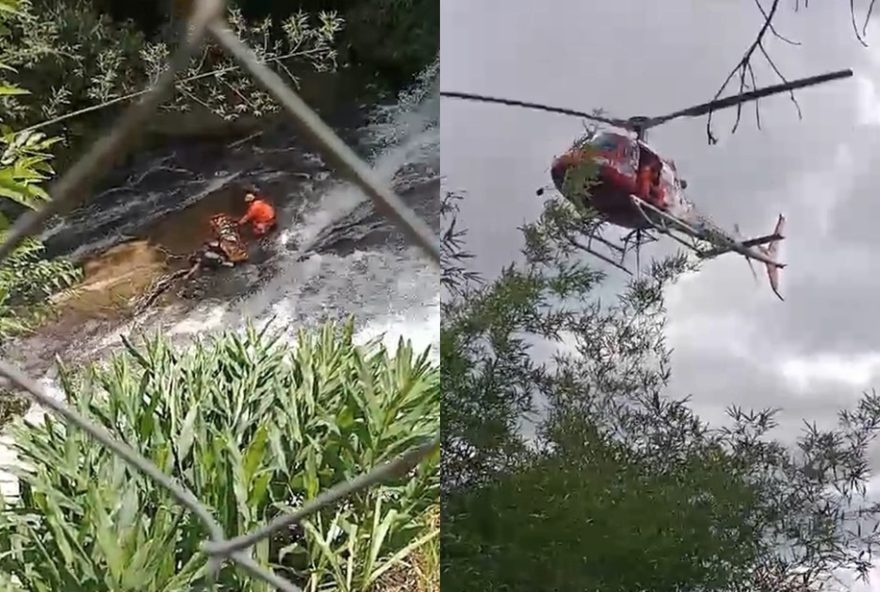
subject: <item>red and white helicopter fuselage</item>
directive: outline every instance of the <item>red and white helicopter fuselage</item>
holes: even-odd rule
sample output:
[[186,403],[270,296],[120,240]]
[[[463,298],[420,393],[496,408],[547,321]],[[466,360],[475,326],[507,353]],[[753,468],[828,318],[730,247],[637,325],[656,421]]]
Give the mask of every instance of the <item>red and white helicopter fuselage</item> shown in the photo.
[[[683,195],[687,185],[679,176],[674,162],[661,156],[644,141],[619,133],[605,131],[579,139],[565,154],[554,159],[550,170],[555,188],[569,201],[595,210],[606,222],[619,227],[639,231],[658,231],[673,237],[704,259],[733,251],[751,260],[761,261],[766,267],[771,287],[778,296],[778,272],[784,265],[775,260],[785,221],[781,214],[772,234],[744,241],[739,240],[710,221]],[[639,170],[646,166],[656,171],[652,190],[663,194],[662,206],[652,201],[639,186]],[[710,249],[701,249],[693,240],[712,244]],[[681,240],[680,235],[688,237],[691,241]]]
[[[553,160],[551,174],[555,188],[569,200],[581,199],[588,194],[588,205],[598,212],[611,224],[630,229],[645,229],[653,228],[635,201],[646,201],[639,195],[637,175],[640,167],[648,162],[660,168],[658,183],[665,196],[666,206],[663,211],[687,223],[699,224],[700,217],[692,203],[685,198],[683,184],[672,161],[663,158],[644,141],[613,132],[602,132],[594,136],[585,138],[577,142],[565,153]],[[595,169],[590,187],[573,187],[564,182],[568,173],[581,166]]]

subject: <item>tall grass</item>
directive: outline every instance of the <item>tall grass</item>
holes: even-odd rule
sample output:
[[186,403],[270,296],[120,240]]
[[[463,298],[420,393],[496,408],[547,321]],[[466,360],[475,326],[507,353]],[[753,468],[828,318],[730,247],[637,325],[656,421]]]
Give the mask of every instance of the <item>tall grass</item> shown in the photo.
[[[416,555],[415,566],[419,585],[418,592],[440,592],[440,538],[435,538],[421,548]],[[439,506],[430,512],[427,518],[426,527],[429,531],[440,531],[440,511]]]
[[[179,352],[161,338],[154,338],[103,365],[63,374],[63,388],[69,402],[188,486],[211,509],[229,537],[254,529],[285,509],[296,508],[334,484],[356,476],[435,435],[439,428],[439,373],[426,354],[418,356],[402,341],[394,357],[376,342],[359,347],[352,342],[352,322],[300,332],[294,348],[272,335],[250,329],[244,337],[230,333]],[[22,497],[0,511],[0,571],[16,576],[26,590],[105,591],[188,591],[203,583],[207,559],[199,550],[205,529],[164,491],[82,433],[48,416],[40,425],[14,425],[16,447],[25,467],[17,470],[23,485]],[[435,455],[404,478],[360,494],[253,548],[258,563],[274,568],[307,590],[363,591],[376,589],[383,576],[415,562],[436,539],[440,528],[430,518],[438,503],[438,459]],[[221,590],[264,591],[266,587],[228,564],[220,573]]]

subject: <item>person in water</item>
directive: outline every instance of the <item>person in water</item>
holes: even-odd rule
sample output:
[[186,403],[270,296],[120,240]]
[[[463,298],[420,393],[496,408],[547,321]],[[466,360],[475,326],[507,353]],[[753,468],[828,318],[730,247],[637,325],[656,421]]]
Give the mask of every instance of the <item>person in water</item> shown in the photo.
[[211,240],[207,242],[190,257],[190,264],[214,268],[223,267],[233,267],[234,263],[229,258],[227,254],[222,248],[219,240]]
[[211,230],[228,260],[235,264],[245,262],[248,258],[248,253],[239,231],[239,225],[236,219],[224,213],[212,215],[210,222]]
[[247,205],[247,211],[243,217],[238,221],[239,227],[250,222],[253,234],[257,237],[261,237],[265,235],[276,227],[276,215],[275,210],[271,204],[262,197],[258,197],[252,192],[248,192],[245,197],[245,202]]

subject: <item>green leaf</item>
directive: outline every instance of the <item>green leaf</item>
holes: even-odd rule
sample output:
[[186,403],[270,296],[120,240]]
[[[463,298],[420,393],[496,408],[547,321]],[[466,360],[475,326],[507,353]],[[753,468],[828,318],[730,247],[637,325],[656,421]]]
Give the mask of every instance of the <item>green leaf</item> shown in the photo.
[[429,532],[409,543],[391,556],[379,567],[367,575],[367,580],[365,584],[367,588],[376,582],[381,576],[394,567],[402,562],[405,558],[440,536],[440,529],[431,529]]
[[110,570],[110,574],[116,582],[120,582],[124,576],[124,572],[126,567],[124,553],[117,541],[117,537],[99,489],[92,487],[90,493],[95,521],[94,525],[96,540]]
[[193,444],[195,432],[195,424],[199,416],[200,410],[200,402],[195,400],[183,420],[177,442],[177,453],[180,459],[186,459]]
[[5,84],[0,84],[0,96],[16,96],[27,95],[32,94],[26,90],[13,85]]
[[250,482],[263,462],[266,452],[266,448],[269,428],[264,424],[259,427],[256,432],[253,439],[245,452],[243,460],[244,464],[244,481]]
[[0,0],[0,13],[12,14],[17,16],[21,14],[19,10],[19,4],[18,0]]
[[207,568],[207,558],[199,553],[189,558],[177,574],[162,588],[162,592],[185,592],[192,589],[192,582],[200,580],[206,574]]

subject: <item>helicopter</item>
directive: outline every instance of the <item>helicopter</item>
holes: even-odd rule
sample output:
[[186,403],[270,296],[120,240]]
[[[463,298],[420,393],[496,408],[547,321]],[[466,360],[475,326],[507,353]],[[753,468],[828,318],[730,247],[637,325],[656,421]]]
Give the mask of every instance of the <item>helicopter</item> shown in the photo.
[[[694,203],[686,198],[687,183],[680,175],[674,162],[649,145],[646,140],[648,130],[681,117],[697,117],[772,95],[850,77],[854,73],[847,69],[765,87],[718,99],[656,117],[638,116],[622,119],[551,106],[469,93],[441,91],[440,96],[527,108],[577,117],[623,131],[603,129],[588,132],[577,139],[566,152],[552,160],[550,171],[552,185],[564,198],[576,206],[596,212],[599,224],[584,228],[588,238],[587,245],[573,241],[579,248],[628,273],[633,273],[624,265],[627,254],[635,248],[637,259],[640,245],[658,240],[658,235],[668,236],[686,247],[701,259],[710,259],[726,253],[735,253],[745,257],[754,275],[753,260],[764,264],[771,289],[780,300],[784,300],[779,290],[779,271],[786,266],[777,260],[779,244],[784,238],[785,217],[780,213],[773,231],[769,234],[745,240],[740,239],[738,228],[732,233],[719,227],[697,209]],[[604,223],[631,231],[616,243],[600,235]],[[603,245],[619,258],[603,253],[592,246],[594,241]],[[537,194],[542,196],[546,187],[538,189]]]

